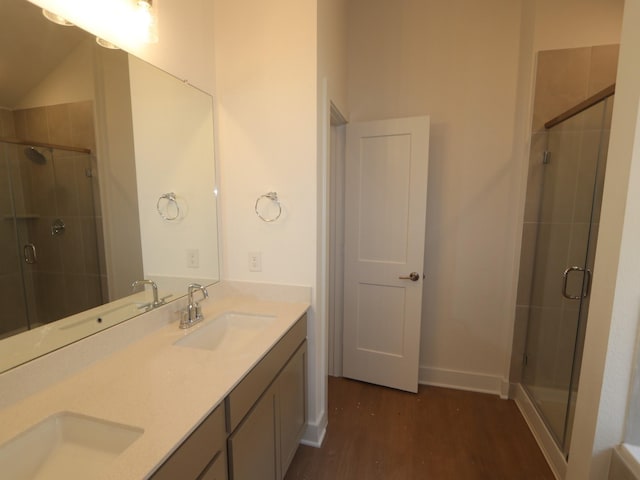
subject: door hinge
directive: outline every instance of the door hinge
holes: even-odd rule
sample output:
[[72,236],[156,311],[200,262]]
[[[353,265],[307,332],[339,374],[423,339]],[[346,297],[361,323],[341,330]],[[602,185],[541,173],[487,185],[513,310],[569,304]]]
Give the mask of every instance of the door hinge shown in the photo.
[[549,151],[544,151],[543,154],[543,158],[542,160],[544,165],[552,163],[551,162],[551,152]]
[[527,366],[528,362],[528,357],[526,353],[522,355],[524,356],[523,357],[522,362],[524,366]]

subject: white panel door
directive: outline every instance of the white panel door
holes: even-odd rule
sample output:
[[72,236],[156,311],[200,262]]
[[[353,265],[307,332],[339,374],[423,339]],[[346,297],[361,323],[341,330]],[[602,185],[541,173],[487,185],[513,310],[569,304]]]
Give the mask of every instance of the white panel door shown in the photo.
[[343,376],[416,393],[418,386],[418,377],[425,229],[429,140],[429,117],[408,118],[349,124],[347,130],[345,217],[345,294],[343,352]]

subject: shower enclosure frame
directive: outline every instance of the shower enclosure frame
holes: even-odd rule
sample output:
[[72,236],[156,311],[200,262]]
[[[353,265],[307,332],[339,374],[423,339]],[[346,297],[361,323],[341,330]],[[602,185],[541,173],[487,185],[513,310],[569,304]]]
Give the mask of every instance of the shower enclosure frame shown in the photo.
[[[575,403],[577,393],[588,310],[589,297],[599,222],[599,211],[604,177],[612,101],[616,88],[612,85],[545,124],[546,146],[540,162],[544,164],[541,177],[541,189],[532,276],[523,367],[522,385],[563,455],[568,456]],[[562,203],[565,186],[561,181],[570,178],[558,163],[575,154],[568,146],[558,142],[562,140],[580,152],[576,156],[574,195],[570,220],[567,224],[553,204],[556,193]],[[589,184],[588,178],[579,179],[579,174],[594,168],[590,192],[579,186]],[[566,264],[560,268],[551,260],[561,256],[561,246],[565,246]],[[588,209],[577,200],[591,198],[588,213],[588,227],[584,222]],[[592,144],[597,135],[598,140],[595,152],[585,147]],[[560,350],[570,350],[570,355],[565,358]],[[600,116],[600,124],[596,129],[593,121]],[[567,234],[568,242],[557,241]],[[548,345],[554,342],[556,346],[555,353]],[[556,332],[556,337],[549,338],[548,332]],[[576,329],[569,335],[573,321]],[[574,239],[586,240],[583,245]],[[551,351],[555,358],[548,358]]]

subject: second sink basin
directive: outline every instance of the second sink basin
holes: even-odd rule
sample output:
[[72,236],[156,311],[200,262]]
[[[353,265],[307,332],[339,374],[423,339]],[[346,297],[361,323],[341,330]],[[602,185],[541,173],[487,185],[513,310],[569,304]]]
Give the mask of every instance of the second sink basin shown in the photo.
[[142,429],[69,412],[60,412],[44,420],[14,438],[0,447],[0,471],[3,478],[17,480],[91,478],[101,472],[103,468],[120,454],[143,433]]
[[210,350],[222,350],[232,352],[236,352],[240,350],[260,334],[263,329],[270,325],[276,317],[274,316],[235,312],[227,312],[218,316],[173,343],[178,346]]

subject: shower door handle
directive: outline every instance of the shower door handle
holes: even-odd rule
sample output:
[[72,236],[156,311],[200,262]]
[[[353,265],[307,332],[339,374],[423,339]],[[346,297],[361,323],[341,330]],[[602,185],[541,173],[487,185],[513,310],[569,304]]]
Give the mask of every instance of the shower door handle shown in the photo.
[[[562,293],[565,298],[573,300],[579,300],[584,298],[589,295],[591,282],[592,272],[588,269],[576,266],[571,266],[566,269],[563,274],[563,286]],[[569,274],[574,271],[582,272],[588,277],[586,287],[583,284],[581,294],[577,296],[571,295],[567,292],[568,286],[568,278]]]
[[587,297],[590,295],[592,280],[593,272],[588,268],[585,269],[585,273],[587,276],[586,284],[584,287],[584,293],[583,298]]
[[24,259],[27,264],[35,264],[37,261],[37,254],[35,245],[32,243],[28,243],[30,244],[25,244],[23,248]]

